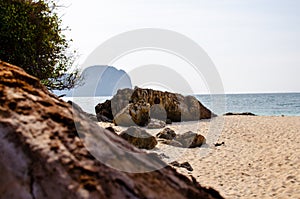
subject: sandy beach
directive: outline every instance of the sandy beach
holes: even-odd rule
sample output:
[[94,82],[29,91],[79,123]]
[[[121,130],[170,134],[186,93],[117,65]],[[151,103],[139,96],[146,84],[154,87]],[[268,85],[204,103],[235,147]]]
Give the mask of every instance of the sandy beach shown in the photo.
[[[214,120],[205,120],[198,122],[192,122],[176,123],[166,126],[172,129],[178,134],[191,130],[207,137],[207,143],[204,147],[191,149],[183,149],[161,144],[151,151],[160,154],[164,161],[168,162],[177,161],[180,163],[187,161],[193,167],[193,171],[188,171],[183,168],[177,168],[178,171],[188,176],[193,175],[202,186],[207,186],[212,187],[219,191],[224,198],[300,198],[300,117],[262,116],[224,116]],[[162,129],[157,129],[153,130],[147,129],[150,134],[154,135]],[[114,125],[107,123],[99,123],[99,125],[105,127]],[[125,128],[113,126],[119,133]],[[210,131],[215,128],[222,130],[220,134],[216,131]],[[215,143],[221,143],[224,142],[222,146],[214,146]]]

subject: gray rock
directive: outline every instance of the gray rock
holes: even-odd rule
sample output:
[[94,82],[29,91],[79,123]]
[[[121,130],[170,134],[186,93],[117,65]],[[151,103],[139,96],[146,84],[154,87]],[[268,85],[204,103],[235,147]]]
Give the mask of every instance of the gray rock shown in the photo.
[[167,117],[167,113],[164,107],[165,106],[163,106],[160,104],[153,104],[152,106],[151,104],[150,113],[150,117],[153,119],[157,119],[162,121],[166,121]]
[[145,126],[149,123],[150,119],[149,114],[150,109],[150,105],[149,104],[144,102],[145,101],[140,101],[138,102],[129,104],[116,115],[113,121],[116,124],[114,125],[125,126],[137,126],[135,125],[141,126]]
[[130,105],[128,105],[123,109],[115,116],[113,121],[115,125],[124,126],[128,126],[126,127],[132,126],[136,126],[135,122],[133,121],[131,116],[130,113]]

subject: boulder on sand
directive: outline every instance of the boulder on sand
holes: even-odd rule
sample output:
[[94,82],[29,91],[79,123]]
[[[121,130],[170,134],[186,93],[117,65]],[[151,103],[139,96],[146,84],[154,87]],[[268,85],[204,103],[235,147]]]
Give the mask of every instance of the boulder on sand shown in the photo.
[[[162,167],[166,164],[153,154],[148,154],[134,147],[118,136],[100,127],[70,105],[49,92],[37,79],[27,74],[20,68],[0,61],[0,185],[0,198],[22,199],[41,198],[72,198],[76,199],[99,198],[117,199],[122,198],[188,198],[222,198],[217,191],[210,188],[201,187],[196,181],[192,181],[168,166]],[[100,161],[90,154],[92,150],[96,150],[104,161]],[[142,173],[143,168],[155,168],[160,166],[162,169]],[[138,172],[128,172],[141,168]],[[113,169],[116,165],[120,169]],[[84,146],[89,146],[90,151]]]
[[171,140],[175,138],[176,136],[176,135],[175,131],[169,128],[164,128],[166,129],[162,129],[164,130],[160,132],[156,135],[156,137],[164,139]]
[[158,141],[162,142],[161,143],[177,147],[191,148],[200,147],[204,144],[205,144],[206,140],[205,137],[200,134],[197,134],[191,131],[181,134],[176,134],[173,130],[169,128],[165,128],[165,129],[157,134],[156,137],[162,139]]
[[159,91],[151,89],[144,89],[136,87],[132,93],[131,100],[133,103],[137,101],[142,100],[149,103],[152,107],[153,105],[163,107],[166,113],[167,119],[169,119],[173,122],[190,121],[194,120],[207,119],[216,116],[212,112],[201,104],[195,97],[191,96],[184,96],[180,94],[168,92]]
[[176,135],[175,140],[179,142],[184,146],[182,147],[190,148],[201,147],[206,141],[205,137],[200,134],[197,134],[191,131],[189,131],[183,134]]
[[191,96],[185,96],[175,93],[165,92],[149,89],[144,89],[136,87],[134,90],[128,89],[119,90],[115,96],[110,101],[110,107],[108,101],[102,104],[98,104],[95,109],[99,122],[103,115],[112,121],[116,115],[129,104],[134,104],[142,100],[144,102],[150,104],[150,117],[156,119],[162,120],[168,123],[174,122],[189,121],[195,120],[206,119],[217,116],[199,102],[195,97]]
[[151,135],[144,130],[138,127],[129,127],[128,129],[122,132],[119,136],[138,148],[143,149],[153,149],[157,144],[157,142],[154,136]]

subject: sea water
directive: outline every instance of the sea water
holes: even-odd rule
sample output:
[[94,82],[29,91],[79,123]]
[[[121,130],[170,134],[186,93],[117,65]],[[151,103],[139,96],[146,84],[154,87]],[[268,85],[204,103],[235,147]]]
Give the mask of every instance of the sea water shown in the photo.
[[[296,116],[300,116],[300,93],[273,93],[263,94],[237,94],[215,95],[195,95],[196,98],[204,105],[215,113],[220,115],[229,112],[250,112],[259,115],[273,116],[277,115]],[[84,111],[95,114],[95,107],[98,103],[102,103],[107,99],[111,99],[111,96],[107,96],[103,97],[64,97],[63,99],[66,101],[71,100],[81,106]]]
[[[250,112],[259,115],[274,116],[279,115],[296,116],[300,116],[300,93],[262,93],[258,94],[225,94],[225,100],[226,112],[234,112],[238,113],[243,112]],[[212,102],[213,96],[207,95],[199,95],[195,96],[206,106],[212,108]],[[223,114],[222,112],[217,114]]]

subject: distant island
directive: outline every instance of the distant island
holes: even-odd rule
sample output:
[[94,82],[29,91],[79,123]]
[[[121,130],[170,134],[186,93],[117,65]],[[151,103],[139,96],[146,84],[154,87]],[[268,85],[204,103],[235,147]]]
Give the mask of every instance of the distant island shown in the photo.
[[112,96],[116,93],[118,89],[128,88],[132,88],[131,80],[128,74],[123,70],[119,70],[112,66],[102,65],[95,65],[84,69],[82,73],[83,78],[83,82],[78,86],[70,90],[65,90],[59,91],[55,90],[53,91],[57,96],[64,95],[67,97],[82,97],[105,96]]

